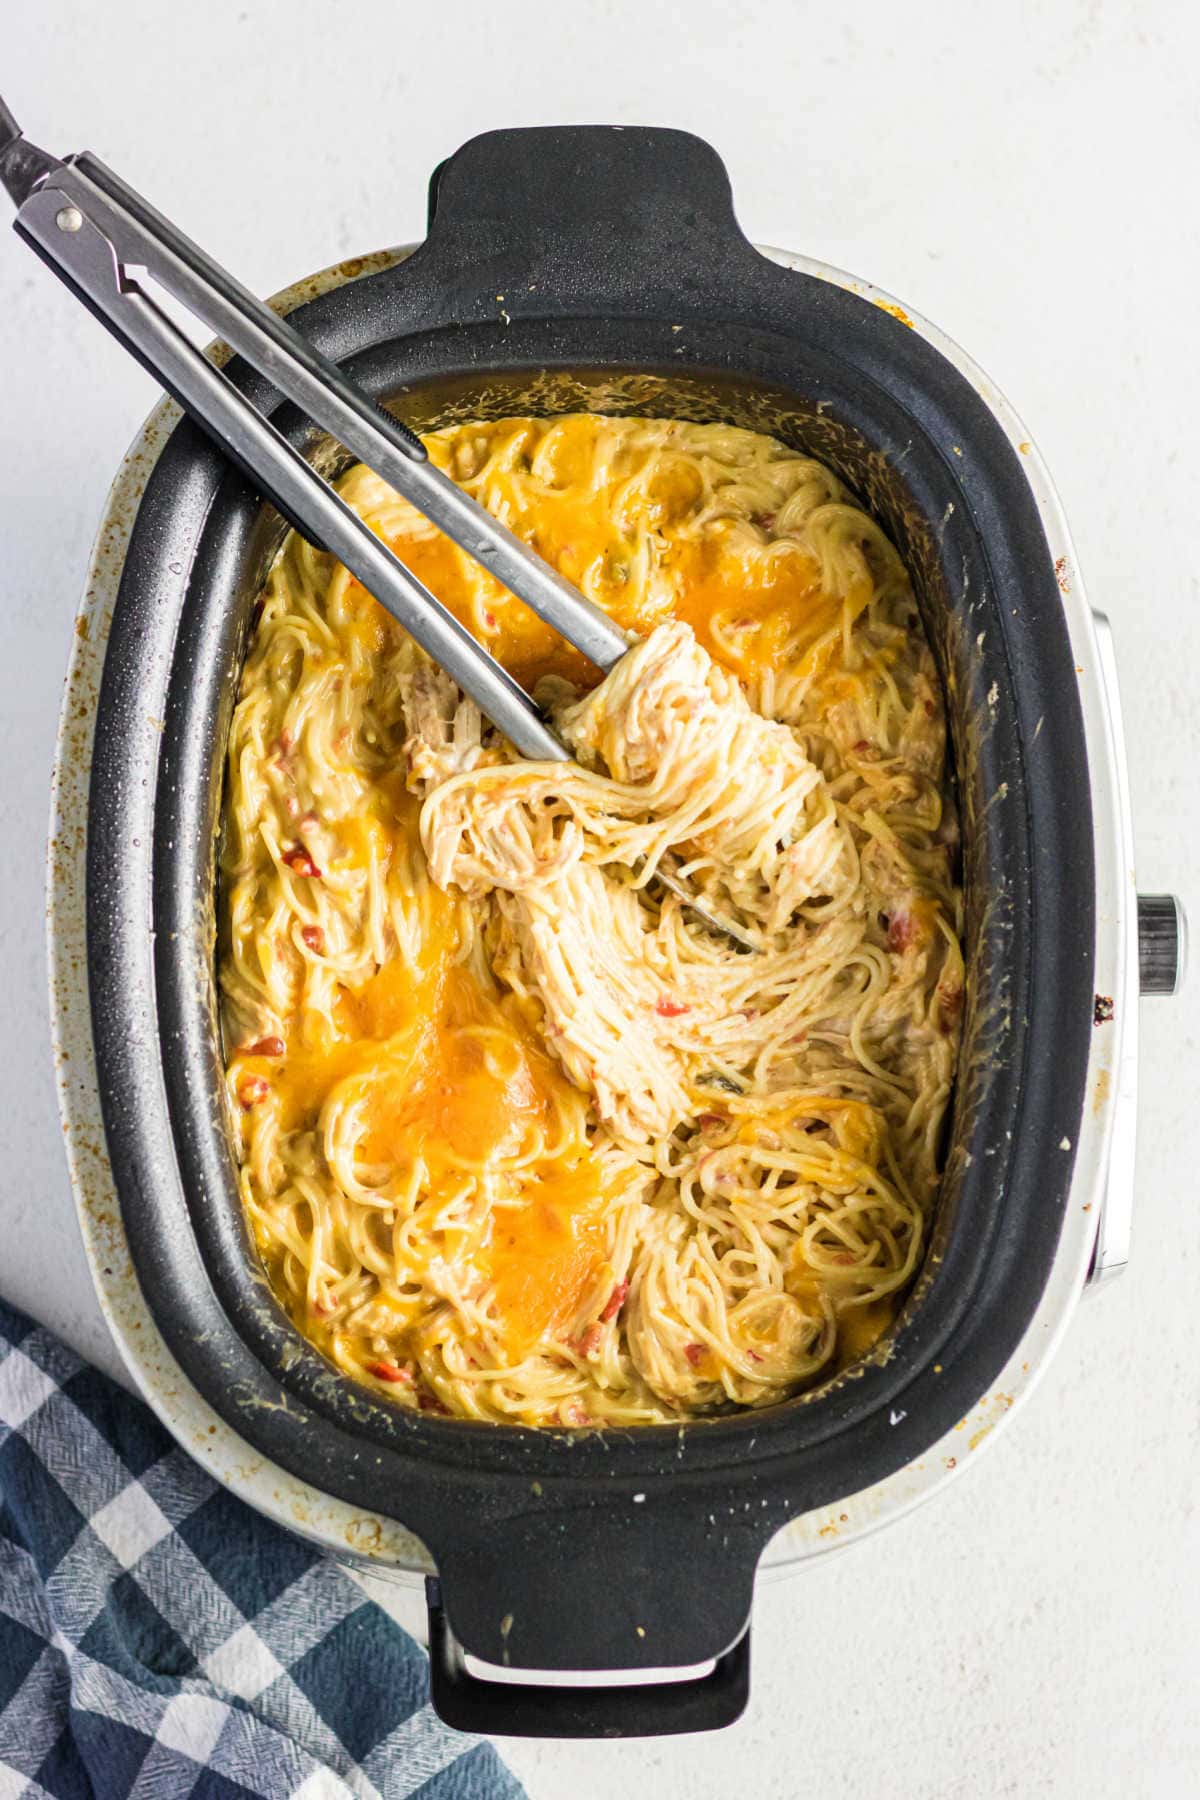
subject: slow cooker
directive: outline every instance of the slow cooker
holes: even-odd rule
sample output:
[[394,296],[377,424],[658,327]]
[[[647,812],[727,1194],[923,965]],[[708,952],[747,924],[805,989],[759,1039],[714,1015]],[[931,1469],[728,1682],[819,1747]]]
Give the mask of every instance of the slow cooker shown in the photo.
[[[1039,1376],[1081,1292],[1126,1260],[1131,1202],[1139,989],[1174,990],[1182,919],[1174,899],[1137,896],[1116,681],[1107,627],[1088,608],[1063,517],[1043,465],[1011,409],[973,363],[938,331],[870,286],[806,258],[751,246],[737,226],[723,164],[698,138],[665,129],[566,128],[492,132],[471,141],[434,173],[425,243],[352,260],[290,290],[275,303],[365,389],[419,430],[476,417],[581,410],[719,419],[769,432],[830,464],[888,530],[911,571],[946,693],[962,822],[969,998],[940,1199],[927,1260],[895,1325],[861,1364],[774,1408],[632,1431],[534,1431],[402,1412],[348,1381],[293,1329],[269,1292],[242,1215],[221,1086],[212,943],[223,752],[254,600],[287,524],[168,402],[154,412],[119,473],[98,539],[62,716],[50,851],[51,975],[63,1116],[84,1237],[101,1303],[134,1380],[181,1444],[245,1499],[341,1556],[428,1575],[432,1693],[441,1716],[468,1729],[570,1736],[699,1730],[730,1722],[746,1703],[754,1574],[846,1544],[933,1494],[996,1433]],[[229,369],[293,443],[330,474],[346,456],[236,362]]]

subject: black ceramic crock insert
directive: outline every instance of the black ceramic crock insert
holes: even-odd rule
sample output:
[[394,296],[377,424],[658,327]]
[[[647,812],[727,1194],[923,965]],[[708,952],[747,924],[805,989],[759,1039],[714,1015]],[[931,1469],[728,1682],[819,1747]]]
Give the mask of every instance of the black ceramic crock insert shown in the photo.
[[[770,1410],[636,1431],[546,1432],[407,1414],[346,1380],[297,1334],[269,1293],[242,1217],[223,1102],[214,992],[214,882],[224,746],[255,593],[282,536],[282,521],[188,422],[175,429],[147,482],[123,570],[99,698],[90,796],[87,906],[93,1027],[108,1145],[133,1258],[154,1320],[197,1391],[255,1450],[327,1493],[404,1521],[431,1549],[435,1703],[455,1723],[491,1730],[589,1734],[704,1728],[737,1716],[749,1678],[745,1636],[755,1567],[765,1543],[788,1519],[861,1490],[918,1457],[985,1393],[1030,1321],[1053,1265],[1071,1174],[1091,1030],[1094,882],[1087,759],[1073,662],[1052,562],[1022,462],[973,386],[912,328],[837,284],[779,267],[752,250],[735,223],[726,173],[711,148],[684,133],[645,129],[565,128],[491,133],[466,145],[434,175],[428,240],[408,259],[302,305],[292,319],[322,350],[419,430],[473,416],[586,409],[720,419],[773,433],[833,465],[890,533],[913,574],[946,694],[962,809],[969,979],[962,1059],[931,1253],[884,1351],[819,1389]],[[467,1675],[461,1651],[521,1669],[651,1668],[721,1658],[712,1676],[668,1689],[508,1689]],[[238,379],[296,443],[328,469],[340,454],[244,368]]]

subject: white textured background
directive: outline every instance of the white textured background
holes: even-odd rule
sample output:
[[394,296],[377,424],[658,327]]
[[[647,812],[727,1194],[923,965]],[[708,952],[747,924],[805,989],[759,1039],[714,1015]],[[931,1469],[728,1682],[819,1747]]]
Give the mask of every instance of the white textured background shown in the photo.
[[[666,5],[666,0],[430,5],[318,0],[52,0],[4,19],[3,91],[36,142],[99,152],[262,293],[352,252],[421,236],[428,171],[470,134],[492,125],[573,121],[677,124],[709,137],[726,158],[747,232],[870,276],[956,335],[1015,401],[1059,482],[1092,598],[1117,628],[1143,889],[1178,888],[1200,912],[1200,730],[1200,555],[1197,174],[1200,151],[1200,13],[1190,0],[908,0]],[[1196,1033],[1187,999],[1146,1007],[1135,1261],[1123,1280],[1083,1305],[1058,1361],[1025,1412],[955,1488],[905,1525],[760,1592],[755,1621],[755,1693],[748,1718],[723,1736],[645,1744],[504,1746],[536,1800],[602,1800],[650,1781],[661,1800],[832,1800],[987,1800],[1000,1795],[1161,1800],[1200,1794],[1200,1226],[1195,1185]],[[15,241],[0,240],[0,583],[0,851],[6,872],[0,926],[4,1171],[0,1184],[0,1290],[112,1367],[78,1243],[53,1097],[44,1002],[42,860],[55,717],[88,551],[110,476],[153,397],[152,385]]]

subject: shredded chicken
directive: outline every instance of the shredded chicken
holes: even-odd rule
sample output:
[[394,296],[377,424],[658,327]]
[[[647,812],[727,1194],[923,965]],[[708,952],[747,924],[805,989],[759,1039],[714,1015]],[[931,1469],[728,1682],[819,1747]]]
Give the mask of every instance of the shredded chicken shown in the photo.
[[[802,907],[848,886],[857,870],[853,850],[824,780],[788,728],[753,713],[737,681],[715,666],[687,625],[671,621],[633,648],[592,694],[558,711],[563,736],[588,767],[514,763],[469,770],[427,790],[421,833],[434,879],[478,898],[497,891],[504,928],[497,970],[509,986],[541,1003],[548,1041],[573,1079],[594,1094],[600,1119],[622,1138],[638,1143],[660,1138],[704,1107],[693,1078],[718,1053],[744,1064],[784,1023],[797,1030],[824,1000],[830,964],[828,934],[803,932]],[[633,886],[605,874],[602,867],[639,866],[642,882],[668,850],[682,850],[690,874],[763,935],[765,964],[717,943],[686,910],[670,904],[658,922]],[[749,978],[754,989],[779,987],[774,1006],[738,1006]],[[413,756],[414,775],[446,752],[435,745]],[[469,736],[438,713],[434,729],[459,743]],[[808,981],[796,962],[806,951],[812,967]],[[800,1010],[793,1004],[797,991],[811,1002]]]

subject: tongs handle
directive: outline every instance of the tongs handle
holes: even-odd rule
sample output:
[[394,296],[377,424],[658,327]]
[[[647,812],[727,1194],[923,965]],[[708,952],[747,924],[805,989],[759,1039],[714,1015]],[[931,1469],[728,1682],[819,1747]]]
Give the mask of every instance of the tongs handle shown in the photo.
[[[52,169],[19,209],[16,229],[229,454],[306,534],[337,556],[479,706],[522,755],[541,760],[569,761],[568,752],[544,721],[528,694],[355,514],[220,369],[211,364],[126,271],[135,264],[127,236],[118,232],[115,241],[95,222],[94,211],[104,217],[103,196],[73,164]],[[345,383],[355,411],[370,404]],[[394,428],[397,436],[404,428],[380,419],[379,439]],[[411,449],[392,445],[414,468]]]
[[611,669],[629,647],[629,639],[591,602],[428,459],[421,441],[408,428],[377,407],[325,357],[96,158],[86,152],[72,164],[107,198],[115,226],[121,213],[138,229],[150,272],[299,407],[397,491],[603,671]]
[[610,670],[628,648],[628,640],[609,618],[429,460],[419,439],[403,424],[381,410],[332,363],[94,156],[86,152],[64,164],[57,181],[112,244],[118,260],[129,267],[141,267],[217,333],[291,401],[393,487],[602,670]]

